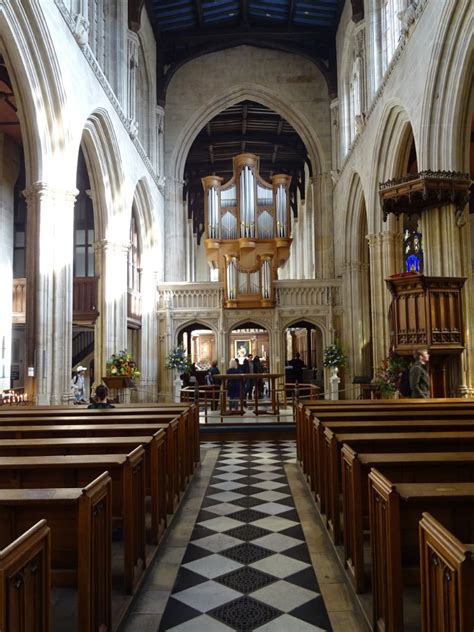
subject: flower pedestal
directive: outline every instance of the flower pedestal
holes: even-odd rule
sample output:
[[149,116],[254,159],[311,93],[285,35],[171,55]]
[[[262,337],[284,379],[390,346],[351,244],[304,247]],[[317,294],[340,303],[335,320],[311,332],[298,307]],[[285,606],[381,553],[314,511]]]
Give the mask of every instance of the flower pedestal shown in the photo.
[[102,378],[102,380],[111,392],[109,397],[117,403],[130,403],[130,388],[133,384],[132,378],[124,376],[107,376]]
[[334,400],[339,400],[339,384],[341,380],[338,376],[338,367],[333,365],[330,369],[331,374],[329,380],[330,384],[330,388],[329,399]]
[[173,398],[174,402],[179,403],[181,399],[181,395],[182,381],[177,372],[176,375],[173,381]]

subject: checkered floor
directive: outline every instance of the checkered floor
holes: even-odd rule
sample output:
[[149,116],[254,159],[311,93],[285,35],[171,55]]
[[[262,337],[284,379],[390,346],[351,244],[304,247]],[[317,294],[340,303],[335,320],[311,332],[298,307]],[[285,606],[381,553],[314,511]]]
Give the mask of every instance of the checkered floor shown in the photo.
[[285,462],[295,462],[295,442],[232,442],[223,444],[171,595],[161,621],[159,631],[188,632],[220,632],[229,631],[290,632],[330,631],[331,627],[315,576],[284,469]]

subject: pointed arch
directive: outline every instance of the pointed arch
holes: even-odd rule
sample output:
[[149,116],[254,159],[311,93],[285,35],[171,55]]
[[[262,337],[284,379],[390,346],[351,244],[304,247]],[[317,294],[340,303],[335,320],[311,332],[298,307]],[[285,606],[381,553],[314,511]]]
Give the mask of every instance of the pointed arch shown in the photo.
[[38,181],[58,180],[58,165],[63,169],[65,188],[73,188],[75,172],[71,156],[65,157],[64,148],[68,146],[70,140],[69,127],[63,119],[62,114],[66,109],[67,96],[57,57],[39,0],[31,0],[25,3],[9,2],[0,4],[0,51],[5,61],[13,85],[24,144],[26,175],[26,186]]
[[366,238],[368,229],[368,222],[366,202],[366,196],[364,192],[361,179],[358,173],[354,172],[351,177],[348,198],[346,206],[347,211],[344,223],[346,229],[345,233],[347,237],[345,244],[345,263],[358,262],[362,262],[366,260],[365,250],[367,246]]
[[186,159],[193,141],[199,132],[208,122],[222,111],[244,100],[254,101],[276,111],[292,125],[305,144],[313,167],[313,173],[320,174],[327,170],[324,158],[324,153],[320,140],[314,133],[309,122],[304,115],[290,106],[281,98],[276,90],[271,90],[267,87],[249,82],[238,86],[222,94],[215,94],[204,104],[188,118],[187,123],[180,132],[174,147],[169,164],[172,170],[171,177],[178,181],[182,181]]
[[125,213],[123,187],[124,177],[122,166],[120,147],[117,141],[111,120],[107,111],[100,109],[90,115],[85,124],[81,141],[88,170],[91,184],[94,203],[94,215],[97,240],[106,239],[119,242],[125,241],[128,237],[128,225],[125,226],[124,217],[128,218],[129,214]]
[[468,0],[448,0],[445,4],[442,16],[433,39],[435,43],[427,76],[426,87],[423,97],[422,120],[426,122],[422,131],[419,155],[420,169],[469,171],[469,137],[474,106],[474,95],[472,88],[474,77],[474,47],[472,35],[472,3]]

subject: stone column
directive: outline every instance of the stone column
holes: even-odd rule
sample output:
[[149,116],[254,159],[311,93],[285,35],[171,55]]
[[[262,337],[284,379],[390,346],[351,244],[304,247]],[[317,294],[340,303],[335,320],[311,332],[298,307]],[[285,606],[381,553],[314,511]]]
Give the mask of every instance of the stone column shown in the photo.
[[314,189],[313,194],[313,210],[315,218],[315,270],[317,278],[334,278],[334,234],[332,204],[332,182],[330,174],[322,174],[310,178]]
[[339,112],[339,99],[337,98],[330,101],[331,129],[331,137],[332,159],[332,170],[335,171],[339,168],[340,162],[340,145]]
[[448,205],[424,212],[421,217],[420,226],[423,237],[424,267],[424,275],[431,276],[466,277],[462,295],[463,318],[465,329],[465,351],[462,355],[457,366],[453,366],[453,376],[457,383],[458,393],[462,395],[474,386],[474,350],[473,346],[474,336],[473,293],[474,289],[472,263],[471,240],[468,216],[463,213],[457,214],[454,205]]
[[77,190],[63,190],[54,188],[43,182],[37,182],[24,192],[28,207],[27,222],[27,302],[26,341],[27,367],[35,367],[34,385],[29,379],[25,384],[29,393],[35,391],[37,404],[61,404],[69,399],[70,391],[72,352],[72,304],[73,282],[73,235],[74,207]]
[[152,155],[152,159],[155,169],[158,174],[162,174],[164,166],[164,119],[165,115],[164,108],[160,106],[155,106],[155,134],[153,135],[154,139],[154,150]]
[[165,226],[165,232],[166,238],[165,249],[166,253],[165,260],[165,281],[185,281],[186,267],[185,228],[185,215],[183,207],[183,182],[167,178],[166,183]]
[[98,296],[99,312],[99,317],[96,323],[95,358],[96,379],[98,380],[105,375],[106,363],[112,354],[127,348],[127,257],[130,244],[113,242],[106,239],[94,243],[96,258],[96,273],[99,278]]
[[[141,378],[143,383],[142,393],[140,399],[147,402],[157,401],[158,385],[157,381],[158,377],[159,359],[157,351],[158,347],[158,325],[156,309],[157,305],[157,272],[148,265],[143,268],[141,275],[142,323],[140,342],[141,348],[140,352],[139,367],[142,374]],[[150,263],[150,257],[147,262]]]
[[402,250],[402,235],[398,233],[388,232],[367,235],[370,257],[370,279],[372,314],[373,350],[374,367],[379,366],[388,353],[389,347],[389,329],[388,316],[391,296],[385,282],[386,278],[399,271],[398,267]]
[[13,270],[14,224],[14,187],[19,171],[19,151],[16,145],[4,134],[0,134],[0,265],[2,272],[0,276],[0,292],[2,297],[0,313],[0,389],[8,389],[10,385],[11,356],[12,340],[12,292]]

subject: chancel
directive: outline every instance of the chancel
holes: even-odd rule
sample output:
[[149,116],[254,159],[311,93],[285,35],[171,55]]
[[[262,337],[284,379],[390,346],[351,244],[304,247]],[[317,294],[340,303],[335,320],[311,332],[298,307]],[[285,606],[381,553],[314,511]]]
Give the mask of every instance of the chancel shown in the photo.
[[474,121],[472,1],[452,0],[2,0],[0,10],[0,630],[8,632],[260,631],[357,632],[473,631],[474,455]]

